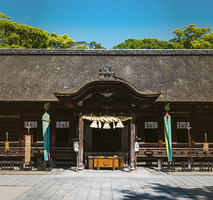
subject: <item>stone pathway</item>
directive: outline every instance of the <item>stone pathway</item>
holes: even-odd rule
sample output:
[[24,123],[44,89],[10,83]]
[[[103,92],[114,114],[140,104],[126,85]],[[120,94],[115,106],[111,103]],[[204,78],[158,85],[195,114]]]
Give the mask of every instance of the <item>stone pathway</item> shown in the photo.
[[[64,170],[60,173],[48,173],[45,175],[25,175],[21,174],[13,175],[0,175],[0,192],[2,198],[2,193],[1,189],[8,187],[12,188],[21,187],[25,187],[29,190],[23,190],[23,193],[15,198],[17,200],[45,200],[43,199],[58,200],[62,199],[65,200],[87,200],[104,199],[108,200],[113,199],[117,200],[126,199],[181,199],[213,199],[213,176],[190,176],[188,172],[185,175],[177,176],[178,172],[174,175],[167,175],[163,173],[159,173],[157,176],[144,169],[139,169],[136,173],[132,173],[120,171],[101,171],[91,170],[93,171],[86,170],[82,173],[77,173],[71,170]],[[10,200],[7,196],[5,199]],[[209,174],[213,175],[213,173]]]

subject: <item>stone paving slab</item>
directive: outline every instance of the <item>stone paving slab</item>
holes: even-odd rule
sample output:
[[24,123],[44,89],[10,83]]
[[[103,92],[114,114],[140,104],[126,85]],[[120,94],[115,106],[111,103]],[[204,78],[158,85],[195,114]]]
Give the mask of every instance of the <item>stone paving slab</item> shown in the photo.
[[180,176],[213,176],[213,172],[166,172],[167,175]]
[[181,188],[185,191],[196,198],[197,199],[202,200],[206,199],[205,200],[209,199],[207,200],[212,200],[213,198],[213,187],[183,187],[185,188]]
[[21,186],[17,187],[11,186],[0,186],[0,199],[5,200],[11,200],[16,198],[22,194],[23,193],[30,189],[33,186]]
[[[13,188],[17,187],[24,188],[21,195],[16,198],[16,200],[24,200],[37,199],[41,200],[45,199],[58,200],[62,199],[64,200],[69,199],[73,200],[82,199],[84,200],[89,199],[100,199],[98,200],[107,199],[152,199],[191,199],[213,199],[213,176],[190,176],[162,175],[153,175],[145,170],[139,170],[135,173],[131,173],[120,171],[97,171],[93,170],[91,171],[87,170],[83,173],[78,173],[71,170],[67,170],[61,175],[48,174],[42,175],[0,175],[0,188],[8,187]],[[10,200],[10,197],[4,199]]]
[[22,170],[24,171],[16,170],[10,170],[12,171],[8,170],[0,170],[0,175],[13,175],[17,174],[22,175],[39,175],[39,174],[41,175],[48,174],[48,171],[40,171],[34,170],[30,171],[26,170],[27,171]]

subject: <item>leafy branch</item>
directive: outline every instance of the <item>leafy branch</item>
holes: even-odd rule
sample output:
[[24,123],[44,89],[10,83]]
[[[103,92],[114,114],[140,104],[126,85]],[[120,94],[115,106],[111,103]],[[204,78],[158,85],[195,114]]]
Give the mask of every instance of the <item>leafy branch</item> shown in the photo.
[[48,109],[49,111],[50,103],[45,103],[44,105],[44,109],[46,110],[46,113]]
[[170,110],[170,103],[167,103],[164,108],[167,112]]

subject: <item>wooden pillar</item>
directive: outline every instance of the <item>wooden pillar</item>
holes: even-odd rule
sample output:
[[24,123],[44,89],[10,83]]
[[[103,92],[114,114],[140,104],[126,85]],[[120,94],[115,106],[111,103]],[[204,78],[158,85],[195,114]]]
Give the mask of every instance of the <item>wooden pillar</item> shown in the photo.
[[195,140],[195,109],[194,105],[191,105],[190,116],[190,125],[191,129],[190,132],[192,140],[196,141]]
[[158,159],[158,169],[161,169],[162,163],[162,159]]
[[162,140],[163,142],[164,140],[164,111],[163,106],[159,106],[159,110],[158,121],[158,141]]
[[77,171],[80,172],[84,170],[83,159],[83,143],[84,137],[83,139],[84,135],[84,123],[82,118],[83,114],[81,112],[79,115],[79,133],[78,137],[79,141],[78,158],[78,160]]
[[141,141],[145,143],[145,122],[144,117],[140,126],[141,136]]
[[130,172],[133,171],[135,171],[135,115],[133,112],[132,116],[132,120],[130,121],[131,125],[131,129],[130,140]]
[[56,124],[55,115],[55,111],[54,106],[52,106],[49,113],[50,115],[50,121],[51,119],[50,126],[50,145],[51,147],[55,147],[56,135]]
[[19,121],[20,119],[19,124],[19,140],[22,139],[23,139],[24,127],[24,108],[22,104],[20,107],[19,114],[20,112],[20,116]]

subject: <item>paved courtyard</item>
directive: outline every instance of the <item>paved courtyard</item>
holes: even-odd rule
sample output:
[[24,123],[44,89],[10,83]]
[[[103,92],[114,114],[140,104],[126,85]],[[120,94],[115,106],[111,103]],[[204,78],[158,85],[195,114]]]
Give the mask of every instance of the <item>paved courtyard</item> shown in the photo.
[[58,200],[62,199],[65,200],[84,200],[89,199],[93,200],[98,199],[108,200],[113,199],[117,200],[124,199],[179,199],[177,200],[186,199],[213,199],[213,172],[205,173],[194,173],[196,172],[186,173],[176,172],[169,175],[163,173],[155,175],[144,169],[140,169],[136,172],[132,173],[121,171],[86,171],[82,173],[77,173],[71,170],[66,170],[61,174],[58,175],[49,173],[45,174],[33,174],[22,172],[18,172],[15,174],[0,174],[0,192],[1,196],[0,199],[11,200],[9,199],[24,200],[22,199],[33,200],[37,199],[41,200],[45,199]]

